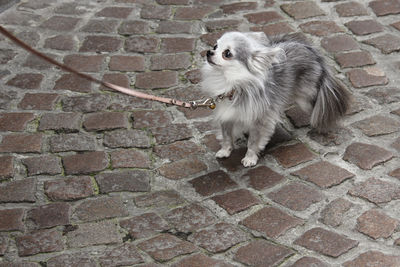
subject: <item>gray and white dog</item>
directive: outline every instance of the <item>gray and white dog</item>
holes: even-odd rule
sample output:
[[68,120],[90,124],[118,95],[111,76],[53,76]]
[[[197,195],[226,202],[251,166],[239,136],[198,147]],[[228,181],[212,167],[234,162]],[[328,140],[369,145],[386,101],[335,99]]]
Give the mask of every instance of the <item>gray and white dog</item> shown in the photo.
[[215,111],[215,120],[221,125],[222,135],[221,149],[215,155],[219,158],[229,157],[233,148],[235,139],[244,133],[248,133],[247,152],[241,163],[246,167],[257,165],[259,154],[269,141],[274,132],[276,123],[281,120],[281,114],[291,103],[296,103],[305,111],[311,114],[310,125],[320,132],[326,132],[336,125],[338,118],[344,115],[349,105],[350,94],[343,84],[334,77],[327,66],[321,53],[305,40],[297,35],[289,35],[269,38],[262,32],[241,33],[237,32],[228,32],[222,36],[212,50],[207,51],[207,61],[202,68],[202,90],[211,97],[220,99]]

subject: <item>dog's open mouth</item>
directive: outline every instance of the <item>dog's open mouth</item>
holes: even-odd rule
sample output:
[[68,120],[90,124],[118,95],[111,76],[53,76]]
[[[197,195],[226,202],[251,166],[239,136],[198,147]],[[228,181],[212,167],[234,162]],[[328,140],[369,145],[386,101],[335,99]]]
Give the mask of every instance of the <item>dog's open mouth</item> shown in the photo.
[[217,66],[219,66],[217,64],[212,61],[211,57],[207,57],[207,62],[212,65]]

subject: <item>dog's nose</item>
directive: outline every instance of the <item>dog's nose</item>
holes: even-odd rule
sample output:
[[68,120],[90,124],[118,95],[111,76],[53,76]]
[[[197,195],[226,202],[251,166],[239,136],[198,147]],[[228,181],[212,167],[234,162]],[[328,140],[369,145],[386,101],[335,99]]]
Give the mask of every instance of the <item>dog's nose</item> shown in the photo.
[[210,57],[214,55],[214,52],[210,50],[208,50],[206,55],[208,56],[206,57]]

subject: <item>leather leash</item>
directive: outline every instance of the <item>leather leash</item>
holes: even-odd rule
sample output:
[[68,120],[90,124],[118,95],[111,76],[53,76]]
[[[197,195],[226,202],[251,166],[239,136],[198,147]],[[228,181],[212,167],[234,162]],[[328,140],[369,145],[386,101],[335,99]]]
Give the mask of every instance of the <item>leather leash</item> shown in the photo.
[[131,89],[113,84],[108,82],[97,79],[89,75],[80,72],[47,56],[40,52],[36,50],[16,37],[11,33],[4,28],[5,27],[0,26],[0,32],[9,39],[27,51],[56,66],[66,71],[70,72],[90,81],[96,83],[125,94],[136,97],[153,101],[157,101],[165,104],[174,105],[187,108],[195,109],[198,107],[209,107],[210,109],[214,109],[216,105],[214,99],[210,98],[199,100],[191,101],[187,102],[165,97],[157,96],[144,93]]

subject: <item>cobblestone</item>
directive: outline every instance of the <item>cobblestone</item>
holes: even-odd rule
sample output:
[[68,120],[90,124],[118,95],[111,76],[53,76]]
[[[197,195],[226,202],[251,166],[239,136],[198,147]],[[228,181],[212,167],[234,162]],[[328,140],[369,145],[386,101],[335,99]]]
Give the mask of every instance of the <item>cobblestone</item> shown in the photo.
[[333,72],[352,92],[353,100],[339,127],[324,135],[310,129],[310,115],[291,105],[285,112],[270,143],[261,154],[257,166],[247,169],[240,163],[246,152],[245,137],[237,141],[230,158],[214,159],[219,147],[219,134],[212,120],[213,111],[206,109],[191,110],[127,96],[63,71],[26,52],[0,35],[0,247],[0,266],[89,266],[187,267],[214,266],[308,266],[400,266],[399,236],[400,162],[399,99],[400,5],[397,0],[300,0],[296,1],[274,0],[81,0],[38,0],[34,1],[14,1],[0,12],[0,23],[22,40],[50,57],[98,79],[157,95],[184,100],[201,99],[201,69],[207,51],[215,45],[218,38],[228,31],[262,31],[268,35],[297,33],[310,40],[324,55]]

